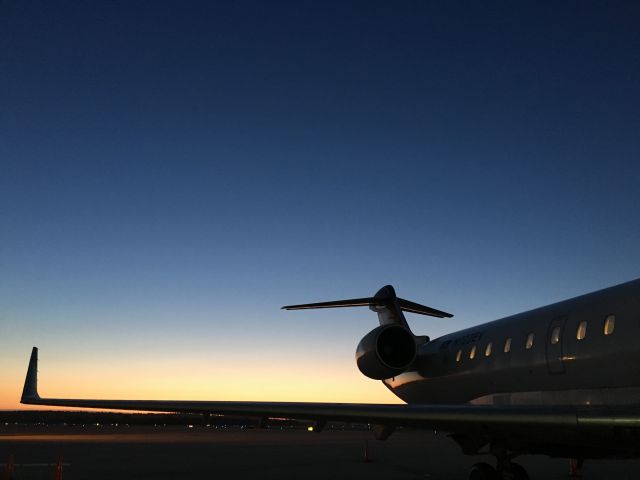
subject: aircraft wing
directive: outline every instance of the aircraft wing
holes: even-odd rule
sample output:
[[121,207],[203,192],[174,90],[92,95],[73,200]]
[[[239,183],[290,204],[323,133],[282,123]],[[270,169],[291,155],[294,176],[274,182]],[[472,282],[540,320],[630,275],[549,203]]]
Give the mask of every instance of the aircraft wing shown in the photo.
[[329,420],[372,424],[391,427],[406,426],[426,428],[455,433],[464,432],[474,432],[486,434],[517,432],[523,429],[545,432],[561,430],[571,432],[584,428],[591,429],[619,427],[624,428],[640,426],[640,416],[637,411],[614,412],[595,409],[577,409],[573,407],[505,407],[462,405],[418,405],[276,402],[154,400],[119,400],[40,398],[37,389],[37,373],[38,349],[34,347],[31,356],[21,400],[22,404],[143,411],[191,413],[252,416],[264,418],[285,418],[311,420],[322,424]]

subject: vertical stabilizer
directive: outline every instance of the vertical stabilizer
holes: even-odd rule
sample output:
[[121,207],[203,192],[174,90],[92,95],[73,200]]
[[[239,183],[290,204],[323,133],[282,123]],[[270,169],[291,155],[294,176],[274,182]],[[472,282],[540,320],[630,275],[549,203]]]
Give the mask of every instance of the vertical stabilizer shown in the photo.
[[38,399],[40,398],[37,390],[37,378],[38,356],[38,347],[33,347],[23,390],[21,399],[21,403],[29,403],[29,400]]
[[390,284],[383,287],[374,295],[375,303],[370,304],[369,308],[373,311],[377,313],[380,325],[398,324],[410,331],[409,326],[403,313],[394,289]]

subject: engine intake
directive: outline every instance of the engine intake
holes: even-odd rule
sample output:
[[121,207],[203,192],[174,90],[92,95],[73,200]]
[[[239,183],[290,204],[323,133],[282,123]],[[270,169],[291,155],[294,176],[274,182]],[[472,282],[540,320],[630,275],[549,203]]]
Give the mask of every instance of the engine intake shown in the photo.
[[356,350],[356,361],[359,369],[366,376],[373,379],[380,380],[393,377],[403,372],[414,362],[416,355],[416,342],[412,333],[402,326],[390,324],[391,325],[382,325],[369,332],[360,342]]

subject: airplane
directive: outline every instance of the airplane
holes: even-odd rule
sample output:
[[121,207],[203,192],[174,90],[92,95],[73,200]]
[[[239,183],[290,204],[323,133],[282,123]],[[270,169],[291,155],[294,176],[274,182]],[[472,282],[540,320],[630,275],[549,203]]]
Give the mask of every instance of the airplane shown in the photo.
[[356,361],[361,373],[379,381],[407,404],[368,404],[216,401],[113,400],[40,398],[37,388],[38,349],[33,347],[21,400],[23,404],[109,409],[254,416],[258,418],[288,418],[314,421],[316,431],[321,431],[329,420],[372,424],[377,439],[385,439],[398,427],[414,427],[447,432],[467,455],[489,454],[496,458],[496,467],[484,462],[474,464],[469,476],[471,480],[529,479],[526,470],[512,459],[525,453],[570,458],[571,474],[577,474],[586,458],[631,458],[640,456],[640,279],[431,339],[413,334],[403,312],[446,318],[452,314],[396,297],[395,289],[387,284],[372,297],[285,306],[286,310],[367,306],[378,315],[379,325],[362,338],[356,349]]

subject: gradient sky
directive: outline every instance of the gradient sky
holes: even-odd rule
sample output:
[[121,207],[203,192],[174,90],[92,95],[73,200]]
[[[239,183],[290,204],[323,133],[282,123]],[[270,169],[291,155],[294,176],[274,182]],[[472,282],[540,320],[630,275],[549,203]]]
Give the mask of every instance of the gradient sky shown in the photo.
[[279,311],[283,304],[366,296],[390,282],[402,297],[455,313],[454,319],[408,318],[416,334],[437,335],[640,277],[640,9],[637,2],[231,2],[24,2],[0,1],[0,408],[16,408],[31,347],[40,346],[40,393],[51,396],[208,399],[394,402],[384,386],[359,374],[353,357],[357,341],[377,323],[367,309],[297,312]]

